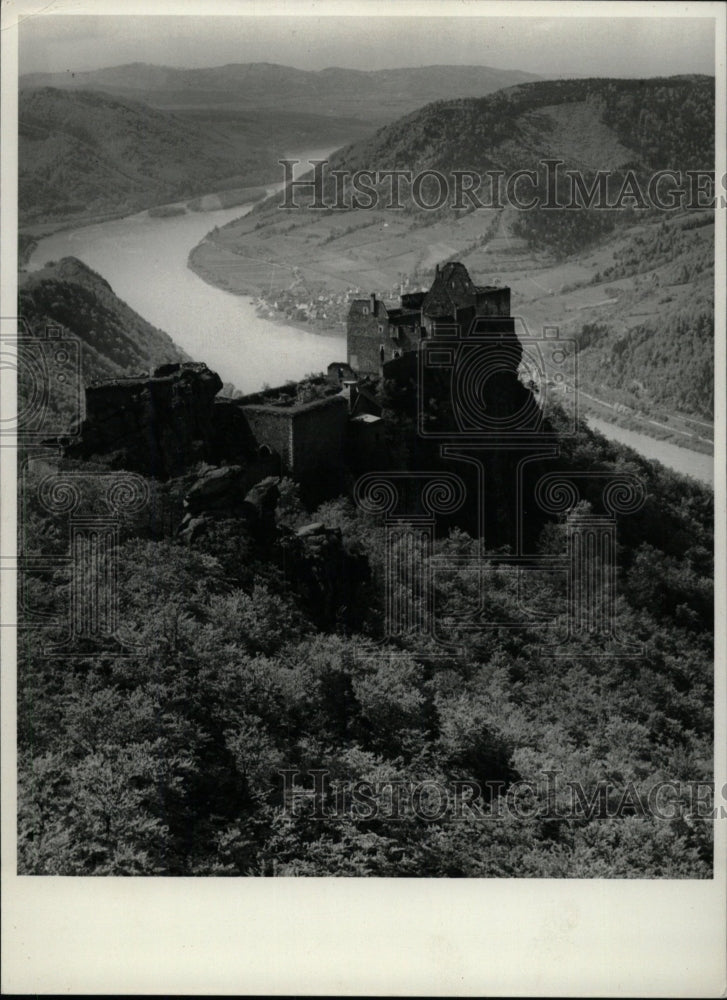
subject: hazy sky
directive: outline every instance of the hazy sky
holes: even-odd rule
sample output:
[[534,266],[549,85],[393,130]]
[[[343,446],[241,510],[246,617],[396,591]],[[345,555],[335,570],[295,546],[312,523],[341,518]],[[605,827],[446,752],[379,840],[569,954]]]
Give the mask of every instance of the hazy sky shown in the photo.
[[[85,70],[137,61],[178,67],[203,67],[235,62],[275,62],[306,69],[340,66],[368,69],[437,64],[469,64],[518,69],[548,76],[648,76],[695,72],[714,73],[714,20],[710,17],[596,17],[488,17],[432,16],[432,12],[447,8],[419,4],[425,13],[418,17],[286,16],[169,16],[49,14],[58,5],[38,3],[41,14],[26,16],[20,28],[20,72]],[[608,5],[593,4],[595,11]],[[160,3],[147,5],[159,11]]]

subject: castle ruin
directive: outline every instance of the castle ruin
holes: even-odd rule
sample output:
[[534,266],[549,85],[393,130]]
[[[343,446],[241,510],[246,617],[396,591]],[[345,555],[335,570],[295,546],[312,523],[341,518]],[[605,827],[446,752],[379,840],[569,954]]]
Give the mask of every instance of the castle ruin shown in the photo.
[[271,475],[288,475],[303,485],[324,481],[341,492],[345,468],[360,474],[368,468],[387,467],[381,392],[384,379],[411,378],[411,367],[423,345],[436,345],[439,338],[465,337],[476,319],[478,334],[508,345],[508,386],[516,373],[521,351],[510,312],[510,288],[474,285],[463,264],[455,262],[437,268],[431,289],[402,295],[398,307],[390,307],[374,295],[352,301],[347,322],[347,362],[333,362],[325,375],[231,399],[217,396],[222,386],[219,376],[200,363],[167,364],[149,375],[100,381],[86,389],[86,415],[77,438],[63,440],[64,453],[72,457],[105,456],[110,465],[164,478],[178,476],[199,460],[214,464],[237,463],[248,470],[245,482]]
[[361,375],[380,376],[385,364],[409,353],[417,352],[422,339],[443,334],[465,336],[475,318],[485,321],[480,325],[495,333],[514,334],[514,320],[510,315],[510,291],[509,287],[479,286],[473,283],[465,266],[458,262],[450,262],[441,267],[437,266],[434,280],[429,290],[402,294],[399,307],[389,307],[373,293],[366,299],[353,299],[347,319],[347,350],[349,367]]

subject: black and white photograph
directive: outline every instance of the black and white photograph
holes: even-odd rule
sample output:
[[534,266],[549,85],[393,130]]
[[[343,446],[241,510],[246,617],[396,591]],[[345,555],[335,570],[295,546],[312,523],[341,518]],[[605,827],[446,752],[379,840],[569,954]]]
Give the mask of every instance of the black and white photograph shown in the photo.
[[[3,99],[2,502],[2,622],[5,734],[4,867],[21,885],[169,890],[181,879],[190,892],[311,892],[335,879],[396,893],[523,892],[584,882],[608,892],[701,891],[712,907],[724,879],[724,617],[725,175],[724,8],[715,4],[302,4],[215,7],[20,5],[5,13]],[[725,966],[720,944],[686,984],[718,996]],[[571,996],[564,970],[547,982]],[[405,992],[405,969],[388,982]],[[724,912],[711,931],[724,942]]]

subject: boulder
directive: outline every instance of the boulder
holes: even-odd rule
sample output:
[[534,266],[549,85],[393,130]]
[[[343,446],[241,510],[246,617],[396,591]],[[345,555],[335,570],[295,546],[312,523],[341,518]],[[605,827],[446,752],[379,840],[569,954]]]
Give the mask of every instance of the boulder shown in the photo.
[[208,524],[216,519],[232,517],[247,523],[239,528],[249,533],[252,539],[264,546],[269,544],[276,532],[275,512],[279,496],[278,477],[267,477],[244,492],[250,481],[250,470],[234,465],[210,469],[202,474],[192,485],[183,501],[185,515],[178,529],[179,536],[190,542]]
[[185,508],[192,512],[196,512],[213,508],[233,507],[239,504],[242,499],[241,492],[241,484],[243,477],[243,470],[241,466],[234,465],[225,467],[212,469],[205,473],[196,481],[187,494],[184,501]]
[[218,375],[202,363],[163,364],[152,374],[98,381],[86,388],[86,417],[80,428],[80,439],[64,444],[66,455],[85,458],[95,455],[120,454],[124,456],[124,467],[143,474],[163,478],[179,475],[196,462],[211,455],[212,433],[212,415],[214,399],[222,384]]
[[180,526],[178,533],[179,538],[188,544],[192,544],[198,537],[206,531],[212,519],[205,515],[196,517],[191,517],[187,515]]
[[270,476],[264,479],[251,488],[244,498],[243,507],[247,516],[261,524],[274,525],[274,517],[279,497],[279,478]]

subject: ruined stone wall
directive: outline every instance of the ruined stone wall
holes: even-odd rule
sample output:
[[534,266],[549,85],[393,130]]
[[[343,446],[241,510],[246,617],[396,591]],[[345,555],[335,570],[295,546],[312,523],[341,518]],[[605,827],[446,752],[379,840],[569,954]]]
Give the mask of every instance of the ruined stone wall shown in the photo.
[[[348,362],[351,368],[361,375],[378,375],[381,367],[380,348],[384,345],[384,363],[391,361],[397,352],[400,355],[418,350],[421,333],[417,333],[410,327],[402,324],[400,335],[396,324],[391,325],[387,322],[376,324],[374,328],[368,330],[348,331],[347,338]],[[379,332],[378,326],[383,326],[383,333]]]
[[[255,392],[236,397],[232,402],[237,406],[260,405],[267,405],[283,396],[295,396],[300,384],[290,381],[282,385],[259,390]],[[314,387],[324,387],[329,379],[324,375],[308,377],[304,380],[305,384]]]
[[364,374],[378,374],[380,366],[380,344],[384,344],[388,360],[391,356],[391,350],[389,346],[389,334],[387,318],[383,317],[377,318],[370,315],[366,317],[349,317],[347,325],[347,357],[348,363],[354,371]]
[[498,287],[477,292],[477,311],[479,315],[494,316],[510,316],[510,287]]
[[344,464],[344,444],[348,410],[347,402],[341,395],[335,395],[297,406],[279,407],[260,405],[248,405],[241,407],[241,412],[245,415],[250,431],[258,446],[265,445],[281,457],[282,472],[300,480],[318,472],[337,468]]
[[246,405],[239,409],[244,416],[251,433],[258,446],[264,445],[280,456],[283,474],[291,474],[293,464],[293,446],[292,441],[293,407],[277,407],[262,405]]
[[[302,480],[315,481],[319,475],[345,466],[344,440],[349,403],[332,388],[326,376],[306,381],[304,388],[334,393],[311,401],[280,405],[281,393],[277,393],[278,406],[268,402],[270,390],[252,397],[263,401],[250,405],[239,399],[215,398],[222,384],[218,376],[201,363],[164,366],[148,377],[107,380],[87,388],[87,416],[81,426],[78,441],[67,437],[59,442],[68,456],[84,458],[97,456],[113,467],[127,469],[162,478],[176,477],[198,462],[235,463],[245,475],[286,474]],[[298,386],[286,386],[288,397],[293,401]]]
[[345,454],[344,446],[348,416],[348,404],[342,396],[332,396],[306,405],[297,409],[293,417],[292,452],[292,473],[297,478],[302,478],[320,471],[340,469],[344,464]]

